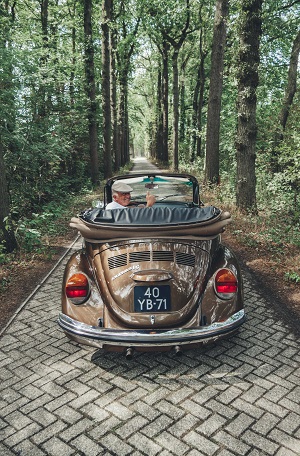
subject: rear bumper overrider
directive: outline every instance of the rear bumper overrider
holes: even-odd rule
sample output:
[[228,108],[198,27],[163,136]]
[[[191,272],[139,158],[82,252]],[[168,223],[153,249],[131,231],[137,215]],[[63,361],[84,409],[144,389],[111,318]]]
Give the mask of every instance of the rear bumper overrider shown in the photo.
[[104,328],[88,325],[73,319],[66,315],[61,313],[58,319],[59,326],[72,338],[79,342],[94,346],[100,348],[104,345],[115,345],[127,347],[148,346],[159,347],[159,346],[182,345],[205,342],[203,343],[208,343],[210,339],[215,340],[237,330],[245,320],[245,311],[242,309],[234,314],[226,320],[222,322],[217,322],[205,327],[193,328],[184,328],[165,330],[154,330],[150,329],[144,330],[139,329],[127,330]]

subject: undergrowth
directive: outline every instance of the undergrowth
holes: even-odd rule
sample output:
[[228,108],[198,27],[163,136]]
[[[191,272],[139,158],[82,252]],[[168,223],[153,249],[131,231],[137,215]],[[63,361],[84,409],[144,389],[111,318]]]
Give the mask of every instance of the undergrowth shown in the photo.
[[200,198],[207,205],[214,205],[230,212],[234,222],[226,228],[229,233],[239,245],[245,247],[251,253],[264,260],[278,270],[282,269],[282,275],[287,282],[300,283],[300,229],[299,208],[294,206],[293,195],[285,193],[279,188],[275,189],[273,185],[263,185],[259,182],[257,193],[257,203],[258,211],[256,215],[239,211],[235,203],[235,193],[234,184],[228,175],[221,176],[221,185],[209,187],[201,185],[203,178],[197,170],[191,168],[188,172],[185,165],[185,171],[195,175],[198,179],[201,187]]
[[60,200],[55,203],[51,202],[41,207],[40,212],[23,217],[17,222],[15,233],[18,244],[18,249],[9,254],[5,253],[3,246],[0,243],[0,291],[2,292],[6,290],[10,283],[10,275],[21,265],[30,267],[30,263],[37,259],[44,261],[52,260],[56,252],[56,239],[60,238],[64,238],[69,230],[69,222],[72,217],[82,210],[92,205],[92,201],[99,196],[99,191],[86,190],[77,195],[69,195]]
[[[18,249],[11,253],[6,253],[3,245],[0,242],[0,291],[3,292],[8,288],[11,280],[11,274],[21,265],[30,267],[30,263],[37,259],[43,261],[52,260],[57,251],[56,246],[58,238],[64,238],[68,232],[70,238],[69,223],[71,217],[77,214],[81,211],[97,204],[97,202],[103,198],[103,188],[93,189],[89,186],[77,193],[61,194],[57,197],[56,201],[51,201],[46,204],[36,207],[36,211],[27,215],[23,215],[14,223],[15,229],[15,234],[18,245]],[[129,163],[124,167],[117,174],[125,174],[132,168],[133,164]],[[68,245],[68,238],[66,242]]]

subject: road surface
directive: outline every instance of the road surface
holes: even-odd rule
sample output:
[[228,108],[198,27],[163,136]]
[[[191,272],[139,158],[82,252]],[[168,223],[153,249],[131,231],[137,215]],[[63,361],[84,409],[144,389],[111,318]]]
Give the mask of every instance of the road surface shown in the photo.
[[79,239],[68,254],[17,315],[0,339],[0,399],[1,425],[0,456],[16,455],[33,456],[47,455],[58,456],[138,455],[219,456],[300,456],[300,372],[299,339],[277,316],[252,277],[245,270],[245,302],[248,318],[238,335],[201,350],[189,350],[177,358],[173,352],[165,354],[136,354],[130,362],[124,355],[104,353],[69,341],[59,328],[56,322],[60,306],[60,292],[64,266],[70,254],[82,244]]

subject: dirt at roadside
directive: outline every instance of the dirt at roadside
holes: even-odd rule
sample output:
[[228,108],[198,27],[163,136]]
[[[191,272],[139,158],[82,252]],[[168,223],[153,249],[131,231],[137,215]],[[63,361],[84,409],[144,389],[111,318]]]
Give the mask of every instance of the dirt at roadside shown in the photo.
[[260,290],[264,290],[265,295],[278,315],[282,317],[287,324],[292,328],[294,333],[300,335],[300,284],[284,281],[284,272],[278,262],[275,262],[269,252],[260,252],[240,244],[234,235],[228,231],[222,235],[223,243],[232,249],[237,257],[240,263],[254,278]]
[[19,261],[16,259],[12,264],[0,266],[0,283],[4,277],[8,284],[4,290],[1,290],[0,301],[0,330],[2,330],[26,300],[42,282],[66,251],[75,238],[74,231],[71,231],[66,237],[53,239],[49,247],[51,250],[51,255],[48,259],[41,255],[34,256],[30,259]]

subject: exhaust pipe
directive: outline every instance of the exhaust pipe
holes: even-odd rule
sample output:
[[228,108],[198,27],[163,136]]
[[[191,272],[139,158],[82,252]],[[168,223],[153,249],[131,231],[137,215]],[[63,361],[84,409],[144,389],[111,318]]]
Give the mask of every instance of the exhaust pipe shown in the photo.
[[176,356],[181,356],[182,354],[182,349],[181,347],[177,345],[178,346],[174,346],[176,347],[174,348]]
[[129,347],[126,349],[125,356],[127,360],[131,360],[133,357],[133,355],[134,349],[130,347]]

